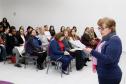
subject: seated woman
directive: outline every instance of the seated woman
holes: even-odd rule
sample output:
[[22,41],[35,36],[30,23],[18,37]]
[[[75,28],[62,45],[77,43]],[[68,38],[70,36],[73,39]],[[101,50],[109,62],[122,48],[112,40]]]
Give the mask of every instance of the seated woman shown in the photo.
[[80,70],[83,69],[84,66],[86,66],[86,62],[83,58],[83,55],[82,50],[76,50],[76,49],[72,47],[71,43],[69,41],[70,37],[69,36],[68,30],[64,30],[64,33],[63,31],[65,38],[64,36],[63,42],[66,48],[66,49],[70,54],[71,55],[74,57],[75,57],[76,63],[76,70]]
[[16,55],[16,61],[15,66],[17,67],[21,67],[20,62],[20,58],[21,52],[20,51],[24,50],[22,48],[20,49],[17,48],[22,47],[24,46],[22,45],[24,42],[20,35],[18,35],[16,30],[15,26],[11,26],[10,29],[9,33],[6,38],[6,47],[7,55],[11,56]]
[[25,34],[26,38],[25,36],[27,42],[28,38],[29,40],[30,34],[30,33],[33,29],[33,27],[29,26],[28,25],[27,30]]
[[49,29],[49,31],[52,37],[54,37],[56,33],[55,30],[54,26],[51,25]]
[[84,46],[80,41],[80,37],[76,34],[76,30],[75,29],[71,29],[70,34],[69,33],[70,37],[69,42],[71,43],[73,48],[79,48],[83,50],[85,48],[85,44]]
[[8,21],[6,20],[8,19],[4,17],[2,21],[0,23],[3,27],[3,29],[8,28],[10,28],[10,25]]
[[100,40],[99,38],[98,40],[96,33],[94,32],[94,28],[93,27],[89,28],[91,27],[86,27],[84,31],[84,33],[81,38],[81,42],[85,45],[87,46],[85,47],[89,47],[95,49]]
[[68,75],[67,69],[69,65],[69,64],[73,58],[74,57],[70,56],[70,54],[66,51],[64,50],[66,50],[64,44],[62,40],[64,39],[64,34],[63,33],[59,33],[57,34],[56,34],[54,39],[52,40],[51,40],[49,48],[49,55],[50,55],[52,60],[61,61],[62,63],[62,72],[67,75]]
[[40,27],[40,29],[39,27],[37,32],[38,32],[37,38],[38,37],[42,43],[41,47],[42,47],[44,51],[48,51],[47,50],[49,43],[47,36],[44,34],[44,28]]
[[48,25],[44,25],[44,33],[48,39],[50,41],[52,37],[48,28]]
[[6,47],[7,55],[11,56],[12,54],[13,56],[13,50],[15,46],[19,46],[20,45],[16,37],[16,31],[17,33],[15,26],[11,26],[9,32],[6,36]]
[[65,26],[61,26],[60,31],[61,32],[63,32],[65,30]]
[[33,56],[38,56],[37,63],[37,68],[40,70],[44,69],[43,64],[43,63],[47,56],[47,52],[46,51],[45,53],[41,47],[42,43],[41,42],[36,36],[36,31],[34,29],[30,32],[30,36],[27,42],[26,43],[26,47],[25,45],[26,49],[26,51],[25,49],[26,53],[28,53]]
[[21,67],[20,63],[20,59],[22,55],[25,51],[24,48],[25,44],[25,40],[24,27],[22,26],[20,26],[19,30],[17,32],[15,38],[16,36],[15,40],[16,38],[18,45],[15,46],[13,50],[13,53],[16,54],[16,62],[15,66],[17,67]]

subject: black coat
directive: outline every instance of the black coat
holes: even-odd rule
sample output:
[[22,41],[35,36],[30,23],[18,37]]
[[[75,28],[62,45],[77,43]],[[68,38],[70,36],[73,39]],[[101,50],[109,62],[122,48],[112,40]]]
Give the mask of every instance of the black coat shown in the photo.
[[7,54],[12,54],[12,51],[15,46],[19,46],[24,43],[22,38],[20,37],[22,36],[15,35],[17,36],[7,35],[6,38],[6,48]]
[[81,38],[81,42],[85,45],[89,47],[91,47],[91,42],[92,40],[89,35],[85,33]]
[[5,22],[4,24],[4,22],[0,22],[0,25],[4,26],[2,27],[4,28],[8,28],[9,27],[10,29],[10,25],[9,22]]

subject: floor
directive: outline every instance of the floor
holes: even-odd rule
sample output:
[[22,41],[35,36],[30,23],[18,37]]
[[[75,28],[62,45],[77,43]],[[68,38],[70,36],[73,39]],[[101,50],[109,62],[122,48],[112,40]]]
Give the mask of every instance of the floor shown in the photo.
[[[54,67],[50,68],[49,72],[50,73],[46,74],[46,69],[39,71],[41,70],[37,71],[36,71],[35,67],[32,65],[27,66],[26,70],[24,67],[20,68],[14,67],[14,65],[12,64],[6,63],[5,65],[2,61],[0,64],[0,80],[9,81],[14,83],[15,84],[98,84],[97,75],[97,74],[92,72],[91,62],[88,62],[87,65],[89,66],[84,67],[83,70],[79,71],[77,71],[75,70],[75,66],[73,66],[72,71],[70,74],[71,75],[63,75],[62,79],[61,76],[59,72],[54,69]],[[126,61],[126,53],[124,52],[123,51],[120,62],[119,64],[123,72],[123,76],[122,79],[121,84],[126,84],[126,65],[125,67]]]

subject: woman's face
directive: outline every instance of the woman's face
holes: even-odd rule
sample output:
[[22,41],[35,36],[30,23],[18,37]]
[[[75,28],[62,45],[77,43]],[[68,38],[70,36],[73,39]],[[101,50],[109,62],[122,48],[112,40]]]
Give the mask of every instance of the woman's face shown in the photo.
[[94,32],[94,28],[90,28],[90,31],[93,32]]
[[9,29],[10,30],[8,27],[5,31],[7,33],[9,33]]
[[29,31],[27,32],[31,32],[33,29],[31,28],[27,30]]
[[21,36],[22,35],[24,34],[24,30],[22,28],[20,31]]
[[90,29],[88,28],[86,28],[85,33],[89,33],[90,31]]
[[7,22],[7,19],[5,18],[4,17],[3,22]]
[[100,27],[98,28],[102,36],[102,37],[107,36],[110,32],[111,34],[111,29],[106,27],[105,26],[104,24],[103,27]]
[[64,25],[62,28],[61,26],[61,31],[64,31],[65,29]]
[[74,29],[73,29],[71,33],[73,35],[77,34],[76,33]]
[[37,35],[35,30],[33,30],[31,34],[32,36],[36,36]]
[[68,37],[68,32],[66,30],[64,33],[65,38],[66,37]]
[[48,31],[48,26],[44,27],[44,30],[47,31]]
[[53,25],[50,29],[50,30],[54,30],[54,29]]
[[13,29],[12,31],[12,35],[16,35],[16,29]]
[[39,30],[40,30],[40,34],[44,35],[44,28],[41,27]]

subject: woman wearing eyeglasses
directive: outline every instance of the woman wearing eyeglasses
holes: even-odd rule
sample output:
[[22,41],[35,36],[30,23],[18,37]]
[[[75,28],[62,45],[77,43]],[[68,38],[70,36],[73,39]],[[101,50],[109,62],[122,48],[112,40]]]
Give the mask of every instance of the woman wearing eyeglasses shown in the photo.
[[98,75],[99,84],[119,84],[121,80],[122,76],[122,72],[119,66],[118,65],[122,51],[122,44],[120,39],[116,34],[116,22],[112,19],[106,17],[104,18],[99,19],[97,25],[98,23],[99,28],[98,28],[102,36],[102,40],[101,41],[95,50],[91,48],[85,48],[84,50],[88,52],[94,57],[97,59],[97,66],[96,68]]

